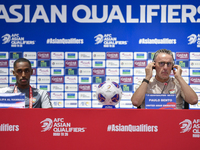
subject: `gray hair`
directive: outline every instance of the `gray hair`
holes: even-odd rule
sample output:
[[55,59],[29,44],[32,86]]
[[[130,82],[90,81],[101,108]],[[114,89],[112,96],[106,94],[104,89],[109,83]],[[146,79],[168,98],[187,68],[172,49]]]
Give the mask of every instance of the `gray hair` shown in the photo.
[[163,53],[168,54],[172,56],[173,62],[174,62],[173,52],[172,54],[171,50],[163,49],[159,49],[161,50],[156,51],[153,58],[153,60],[154,62],[159,53]]

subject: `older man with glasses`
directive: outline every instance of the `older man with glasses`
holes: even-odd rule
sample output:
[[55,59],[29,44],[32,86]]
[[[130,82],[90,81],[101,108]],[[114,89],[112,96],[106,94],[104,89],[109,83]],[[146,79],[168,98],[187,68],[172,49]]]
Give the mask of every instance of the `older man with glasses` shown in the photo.
[[[132,96],[131,100],[133,105],[138,107],[145,108],[145,94],[176,94],[176,108],[178,109],[182,109],[183,107],[183,100],[190,104],[195,104],[198,102],[198,98],[196,94],[193,90],[185,81],[182,77],[181,75],[182,71],[181,66],[177,65],[174,65],[174,60],[172,52],[169,50],[163,49],[159,49],[154,55],[153,61],[147,65],[145,69],[146,75],[146,76],[141,83],[137,84],[139,85],[137,89],[133,95]],[[155,77],[152,77],[153,71],[154,68],[156,71],[156,73]],[[171,71],[172,69],[173,71],[174,77],[170,77]]]

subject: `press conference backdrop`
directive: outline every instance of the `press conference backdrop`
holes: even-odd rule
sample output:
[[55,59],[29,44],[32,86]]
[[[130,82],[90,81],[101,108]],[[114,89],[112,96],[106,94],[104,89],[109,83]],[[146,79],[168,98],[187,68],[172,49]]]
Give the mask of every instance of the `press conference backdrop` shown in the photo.
[[130,99],[135,90],[136,83],[145,77],[145,67],[151,61],[155,51],[162,48],[171,49],[174,53],[175,63],[181,65],[183,71],[182,75],[187,83],[191,86],[198,95],[199,101],[197,105],[190,105],[190,109],[200,109],[200,14],[200,3],[196,0],[169,0],[159,1],[155,0],[151,1],[143,0],[138,1],[128,0],[115,0],[87,1],[76,0],[72,1],[58,0],[41,1],[17,0],[0,2],[0,34],[1,38],[0,47],[0,87],[11,86],[16,82],[16,78],[12,75],[13,63],[17,58],[23,57],[29,59],[34,70],[34,74],[31,78],[31,85],[40,89],[48,91],[52,100],[54,108],[100,108],[101,106],[96,99],[95,92],[98,84],[106,80],[111,80],[119,83],[123,90],[123,94],[121,102],[117,106],[117,108],[134,108],[131,103]]

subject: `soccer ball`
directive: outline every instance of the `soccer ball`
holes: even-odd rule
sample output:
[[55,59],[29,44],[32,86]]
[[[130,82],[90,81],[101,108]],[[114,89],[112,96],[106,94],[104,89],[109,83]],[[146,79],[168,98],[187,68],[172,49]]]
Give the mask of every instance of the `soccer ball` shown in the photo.
[[120,86],[115,82],[107,81],[104,82],[100,84],[99,85],[96,91],[96,97],[99,102],[104,105],[114,105],[118,104],[121,99],[122,95],[122,90]]

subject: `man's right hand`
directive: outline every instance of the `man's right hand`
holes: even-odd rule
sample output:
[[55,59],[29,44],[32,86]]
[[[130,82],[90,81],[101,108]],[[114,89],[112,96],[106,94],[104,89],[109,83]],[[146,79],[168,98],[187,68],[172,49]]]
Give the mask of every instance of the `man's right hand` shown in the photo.
[[146,75],[146,79],[149,80],[150,80],[153,74],[153,67],[155,67],[155,62],[152,62],[148,64],[145,69]]

